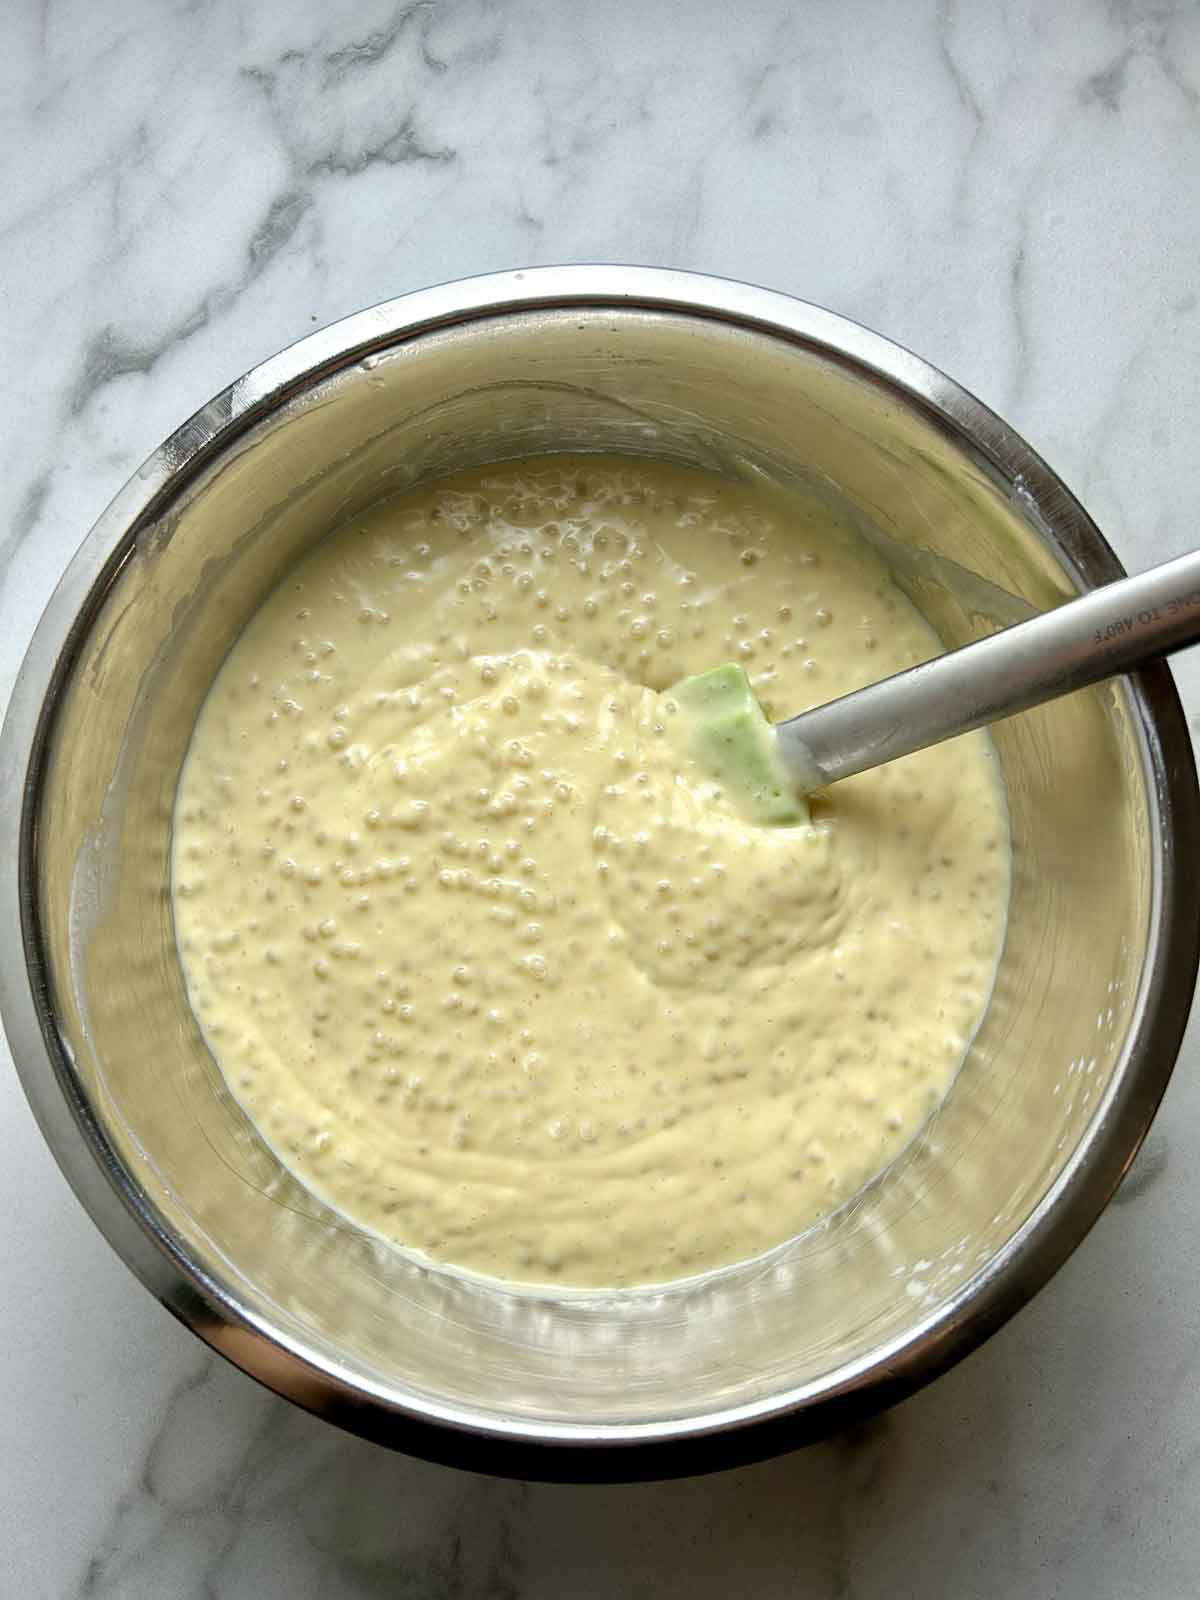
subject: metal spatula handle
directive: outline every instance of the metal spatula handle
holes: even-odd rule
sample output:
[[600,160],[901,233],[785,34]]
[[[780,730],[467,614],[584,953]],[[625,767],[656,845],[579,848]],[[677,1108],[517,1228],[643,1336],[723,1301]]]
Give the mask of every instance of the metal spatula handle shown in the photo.
[[1101,588],[1056,608],[776,725],[779,754],[805,789],[815,789],[996,721],[1200,641],[1200,551]]

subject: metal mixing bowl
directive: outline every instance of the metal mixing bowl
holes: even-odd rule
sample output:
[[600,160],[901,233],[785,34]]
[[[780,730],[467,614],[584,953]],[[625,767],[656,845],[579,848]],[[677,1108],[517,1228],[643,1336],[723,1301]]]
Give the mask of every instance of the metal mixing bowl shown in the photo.
[[912,1391],[980,1341],[1046,1281],[1096,1218],[1138,1147],[1168,1079],[1186,1020],[1197,967],[1200,809],[1185,722],[1165,667],[1075,696],[995,729],[1012,815],[1014,870],[1009,931],[991,1006],[945,1105],[890,1171],[829,1222],[763,1259],[660,1292],[561,1295],[498,1287],[416,1264],[350,1228],[287,1177],[226,1093],[189,1012],[172,934],[167,848],[174,787],[195,714],[221,659],[260,600],[317,537],[384,494],[466,465],[554,450],[609,450],[797,482],[853,514],[947,643],[959,643],[1122,573],[1082,508],[1025,444],[968,394],[906,351],[827,312],[757,288],[666,271],[573,266],[484,278],[421,292],[349,318],[262,364],[208,404],[149,459],[89,534],[49,605],[21,671],[0,743],[0,1004],[24,1086],[47,1139],[85,1207],[140,1278],[210,1345],[286,1396],[356,1431],[421,1454],[500,1471],[550,1477],[635,1477],[697,1470],[778,1450]]

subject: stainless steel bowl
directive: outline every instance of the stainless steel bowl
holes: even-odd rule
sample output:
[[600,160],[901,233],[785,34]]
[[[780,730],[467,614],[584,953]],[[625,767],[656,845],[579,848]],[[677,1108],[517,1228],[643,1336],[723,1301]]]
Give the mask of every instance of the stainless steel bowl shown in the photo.
[[759,1261],[664,1291],[560,1296],[499,1288],[415,1264],[352,1230],[287,1178],[225,1092],[188,1010],[172,936],[167,849],[173,790],[196,709],[239,628],[288,566],[331,525],[411,482],[475,463],[558,449],[612,450],[795,481],[849,509],[951,645],[1122,573],[1118,562],[1066,488],[1004,424],[942,375],[891,343],[827,312],[753,287],[658,270],[574,266],[483,278],[422,292],[351,317],[264,363],[213,400],[158,450],[109,507],[76,556],[41,622],[17,684],[0,744],[0,1004],[25,1088],[46,1137],[85,1207],[143,1281],[208,1343],[281,1393],[345,1426],[416,1453],[506,1472],[552,1477],[634,1477],[693,1471],[778,1450],[912,1391],[975,1345],[1041,1286],[1094,1222],[1140,1143],[1172,1069],[1196,977],[1200,806],[1183,716],[1165,667],[1069,699],[996,729],[1014,826],[1014,884],[1008,937],[991,1007],[945,1106],[891,1170],[829,1223]]

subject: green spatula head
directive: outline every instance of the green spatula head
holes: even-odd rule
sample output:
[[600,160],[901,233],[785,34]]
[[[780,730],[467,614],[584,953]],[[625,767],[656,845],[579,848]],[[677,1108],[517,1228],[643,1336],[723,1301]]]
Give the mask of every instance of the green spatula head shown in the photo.
[[688,755],[713,778],[734,805],[754,820],[775,827],[808,822],[808,805],[792,785],[778,755],[774,730],[760,707],[745,671],[731,662],[681,681],[667,693],[678,705],[677,728]]

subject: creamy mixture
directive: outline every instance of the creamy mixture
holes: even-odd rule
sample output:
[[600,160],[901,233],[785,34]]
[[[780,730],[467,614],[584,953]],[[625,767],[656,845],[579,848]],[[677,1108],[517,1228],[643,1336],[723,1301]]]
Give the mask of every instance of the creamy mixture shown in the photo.
[[1008,825],[989,742],[977,733],[836,786],[798,827],[756,827],[679,754],[670,685],[728,659],[745,665],[769,716],[793,713],[936,653],[940,644],[867,550],[816,512],[758,489],[668,467],[593,457],[558,457],[484,470],[396,499],[329,536],[260,608],[230,653],[201,711],[180,782],[175,819],[174,918],[194,1011],[231,1089],[280,1158],[304,1184],[353,1221],[431,1257],[507,1279],[613,1286],[665,1280],[747,1258],[794,1235],[850,1197],[901,1151],[945,1093],[986,1001],[1006,917]]

